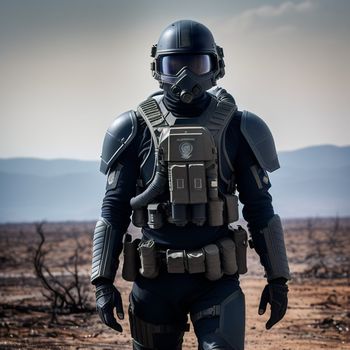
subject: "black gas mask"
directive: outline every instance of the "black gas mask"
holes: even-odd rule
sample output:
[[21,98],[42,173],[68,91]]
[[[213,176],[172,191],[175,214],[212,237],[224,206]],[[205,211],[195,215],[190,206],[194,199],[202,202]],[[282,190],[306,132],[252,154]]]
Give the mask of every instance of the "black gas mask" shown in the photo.
[[213,71],[215,66],[214,57],[208,54],[177,54],[173,55],[166,55],[158,57],[156,68],[161,77],[162,85],[163,89],[175,97],[185,103],[191,103],[192,100],[200,96],[207,90],[213,86]]

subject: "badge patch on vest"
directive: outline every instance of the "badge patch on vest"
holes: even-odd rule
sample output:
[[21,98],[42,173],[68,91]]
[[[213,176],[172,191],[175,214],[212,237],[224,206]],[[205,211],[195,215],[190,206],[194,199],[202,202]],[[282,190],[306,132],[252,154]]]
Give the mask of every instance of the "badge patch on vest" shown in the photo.
[[181,142],[179,146],[179,150],[181,157],[181,158],[186,160],[190,158],[192,156],[193,148],[192,144],[188,142]]

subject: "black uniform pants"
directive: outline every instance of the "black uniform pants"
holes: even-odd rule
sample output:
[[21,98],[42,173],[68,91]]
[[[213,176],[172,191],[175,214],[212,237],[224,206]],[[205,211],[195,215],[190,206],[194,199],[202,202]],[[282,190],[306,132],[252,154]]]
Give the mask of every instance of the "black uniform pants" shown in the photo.
[[140,275],[134,283],[130,298],[131,311],[130,318],[133,340],[133,349],[138,350],[182,350],[182,340],[188,319],[188,314],[190,314],[198,341],[199,349],[204,350],[218,349],[233,350],[244,350],[244,336],[245,314],[244,296],[239,286],[239,281],[236,275],[229,276],[225,275],[217,281],[210,281],[201,274],[169,274],[163,271],[157,278],[148,280]]

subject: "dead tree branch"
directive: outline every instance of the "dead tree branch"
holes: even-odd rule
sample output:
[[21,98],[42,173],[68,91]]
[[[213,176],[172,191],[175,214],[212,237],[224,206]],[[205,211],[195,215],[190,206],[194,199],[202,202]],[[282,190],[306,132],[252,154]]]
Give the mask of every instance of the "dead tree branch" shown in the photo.
[[36,233],[40,236],[40,241],[35,250],[33,262],[35,273],[45,290],[44,296],[51,303],[51,323],[57,322],[57,314],[64,313],[74,313],[89,312],[92,310],[86,304],[87,294],[79,277],[78,269],[79,261],[79,251],[76,247],[73,259],[73,269],[72,271],[68,265],[64,266],[69,276],[59,275],[53,273],[47,264],[46,258],[49,251],[44,249],[45,239],[43,228],[43,223],[36,224]]

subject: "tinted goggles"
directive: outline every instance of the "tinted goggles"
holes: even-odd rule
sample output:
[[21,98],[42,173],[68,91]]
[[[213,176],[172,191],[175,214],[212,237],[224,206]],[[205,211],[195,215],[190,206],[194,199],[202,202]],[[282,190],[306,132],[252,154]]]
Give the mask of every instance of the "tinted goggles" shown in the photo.
[[211,71],[213,67],[212,58],[209,54],[185,54],[183,55],[173,55],[161,56],[158,61],[159,67],[159,73],[167,75],[176,75],[182,68],[186,67],[194,73],[198,75],[202,75],[207,73]]

